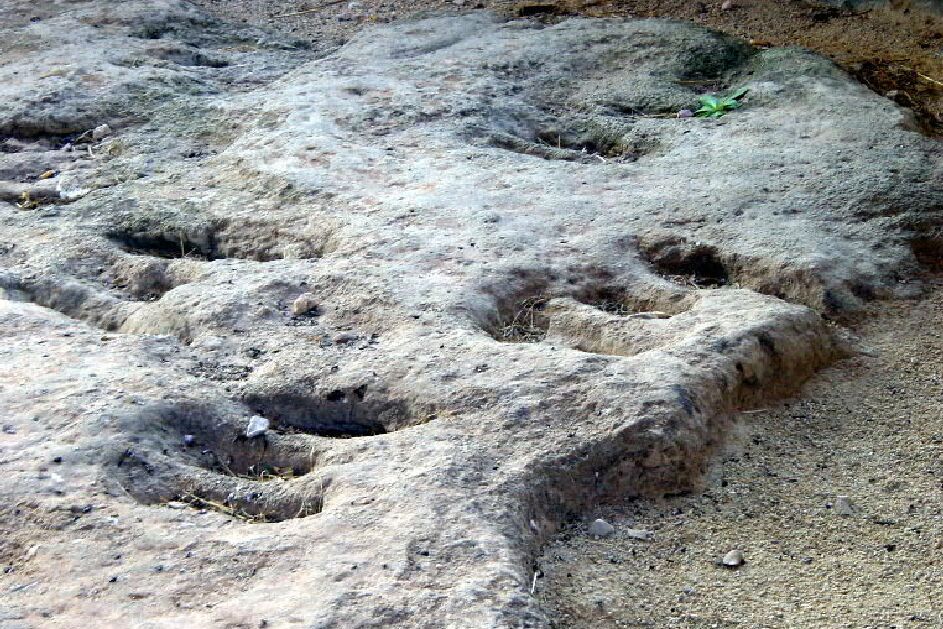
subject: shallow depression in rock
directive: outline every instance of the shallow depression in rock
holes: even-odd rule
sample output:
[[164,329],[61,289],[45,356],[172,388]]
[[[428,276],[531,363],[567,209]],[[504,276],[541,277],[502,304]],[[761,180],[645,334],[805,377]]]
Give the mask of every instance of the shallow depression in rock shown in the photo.
[[116,459],[112,471],[135,498],[148,504],[181,501],[198,508],[209,508],[253,522],[272,522],[315,514],[321,512],[325,480],[313,485],[302,478],[314,470],[324,449],[303,435],[288,435],[269,432],[251,436],[246,433],[249,418],[226,414],[209,406],[182,401],[142,410],[132,422],[138,427],[137,445],[125,449]]
[[555,299],[571,299],[577,303],[592,307],[602,313],[624,317],[635,317],[643,319],[666,319],[687,309],[691,303],[681,294],[643,297],[634,295],[627,291],[608,286],[584,288],[575,292],[570,296],[564,293],[556,294],[548,290],[525,296],[518,296],[499,302],[498,311],[490,325],[485,325],[485,330],[496,340],[509,343],[536,343],[544,340],[550,328],[556,308],[549,308]]
[[425,414],[401,401],[385,399],[380,395],[372,394],[365,385],[348,389],[335,389],[320,395],[287,392],[262,395],[257,394],[248,396],[245,401],[254,410],[273,421],[275,429],[289,433],[293,432],[340,439],[377,436],[428,421],[433,415]]
[[699,244],[693,245],[680,240],[667,240],[643,248],[643,254],[651,265],[660,273],[675,282],[700,288],[715,288],[731,283],[731,273],[715,247]]

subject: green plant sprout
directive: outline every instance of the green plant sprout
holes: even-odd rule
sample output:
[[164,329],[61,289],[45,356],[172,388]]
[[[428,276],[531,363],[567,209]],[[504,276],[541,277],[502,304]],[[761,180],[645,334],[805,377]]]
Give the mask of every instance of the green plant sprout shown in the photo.
[[703,95],[699,97],[701,107],[694,112],[695,116],[700,117],[705,117],[718,118],[733,110],[742,106],[740,99],[748,93],[748,88],[742,88],[725,97],[719,97],[712,95]]

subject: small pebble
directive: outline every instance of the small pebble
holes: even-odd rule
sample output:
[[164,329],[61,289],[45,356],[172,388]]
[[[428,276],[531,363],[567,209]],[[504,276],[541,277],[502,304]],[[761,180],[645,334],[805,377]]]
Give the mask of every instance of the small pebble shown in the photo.
[[849,496],[837,496],[834,507],[836,513],[841,516],[850,516],[854,514],[854,508]]
[[291,311],[294,316],[299,316],[311,313],[317,310],[318,306],[318,302],[315,296],[311,293],[304,293],[296,298],[291,305]]
[[625,535],[630,538],[640,540],[651,540],[654,536],[654,531],[639,529],[628,529],[625,531]]
[[268,419],[259,415],[255,415],[250,418],[246,427],[245,436],[250,439],[263,436],[268,429],[270,424]]
[[106,137],[111,134],[111,130],[108,124],[102,124],[102,125],[95,127],[92,132],[92,138],[94,141],[98,141]]
[[348,332],[344,332],[336,335],[333,339],[334,343],[340,345],[350,343],[358,339],[358,335]]
[[683,109],[676,113],[676,118],[690,118],[694,116],[694,112],[689,109]]
[[590,526],[588,532],[592,535],[599,537],[605,537],[610,535],[615,531],[614,527],[603,519],[596,519]]
[[724,11],[729,11],[735,8],[735,6],[736,6],[732,0],[725,0],[721,5],[721,9]]
[[729,568],[737,568],[744,564],[745,562],[744,554],[739,550],[734,549],[728,552],[721,561],[722,565]]

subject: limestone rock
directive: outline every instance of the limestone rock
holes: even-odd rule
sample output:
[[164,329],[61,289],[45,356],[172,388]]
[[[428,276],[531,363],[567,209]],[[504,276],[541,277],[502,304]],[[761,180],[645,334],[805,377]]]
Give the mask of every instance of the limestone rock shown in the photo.
[[[0,22],[0,189],[9,190],[51,168],[60,194],[25,213],[8,195],[0,203],[0,415],[16,429],[16,458],[2,489],[3,503],[55,514],[64,494],[74,504],[96,501],[116,517],[90,523],[79,545],[11,512],[0,516],[25,548],[42,536],[44,550],[29,566],[40,587],[9,593],[7,604],[33,618],[52,607],[64,627],[101,622],[100,609],[121,618],[158,617],[180,626],[257,625],[261,618],[295,619],[309,626],[463,626],[544,626],[548,620],[531,596],[533,554],[546,532],[608,496],[686,488],[718,436],[716,415],[783,395],[843,351],[821,314],[854,311],[866,298],[913,294],[920,281],[911,241],[933,239],[943,201],[940,147],[915,131],[911,115],[814,55],[798,50],[760,50],[693,25],[665,21],[568,19],[552,24],[504,20],[485,12],[367,28],[330,57],[313,58],[300,42],[208,18],[186,2],[77,0],[48,9],[15,0]],[[171,575],[149,573],[146,607],[118,586],[100,590],[116,568],[86,558],[124,556],[131,575],[163,560],[169,533],[194,542]],[[742,108],[717,121],[672,116],[697,104],[691,76],[750,90]],[[70,478],[36,477],[51,448],[69,450]],[[255,414],[285,429],[256,440],[240,439]],[[293,303],[313,286],[323,315],[300,318]],[[215,606],[176,606],[170,592],[210,592]],[[121,131],[95,147],[74,140],[105,122]],[[78,590],[101,592],[95,608],[67,604]],[[194,518],[155,506],[186,495]],[[59,579],[62,565],[82,568]],[[258,573],[292,578],[242,578]]]
[[266,431],[269,429],[270,423],[267,418],[256,415],[249,418],[245,431],[245,437],[251,439],[265,435]]
[[318,301],[316,296],[311,293],[303,293],[292,302],[291,309],[292,314],[296,316],[302,316],[316,311],[318,307]]
[[598,537],[606,537],[614,533],[615,529],[611,524],[602,519],[596,519],[591,524],[588,530],[589,534]]

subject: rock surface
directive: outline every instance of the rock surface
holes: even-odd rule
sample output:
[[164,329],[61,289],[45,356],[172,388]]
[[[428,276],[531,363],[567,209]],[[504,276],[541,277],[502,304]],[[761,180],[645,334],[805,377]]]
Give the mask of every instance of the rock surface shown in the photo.
[[[332,55],[318,60],[297,42],[216,22],[183,2],[14,2],[2,27],[0,95],[0,409],[14,431],[3,433],[3,525],[16,558],[43,539],[30,561],[12,560],[6,617],[22,626],[114,622],[146,612],[156,626],[468,627],[543,626],[548,621],[530,594],[534,553],[563,520],[610,496],[678,491],[697,479],[730,411],[783,395],[844,350],[822,314],[847,317],[868,298],[914,294],[918,259],[938,254],[940,147],[915,132],[907,112],[856,84],[826,61],[799,50],[757,50],[693,26],[661,21],[568,20],[550,27],[478,14],[369,29]],[[704,89],[750,88],[744,108],[717,121],[675,118]],[[271,421],[264,439],[239,439],[253,414]],[[292,309],[301,295],[317,305],[317,317]]]

